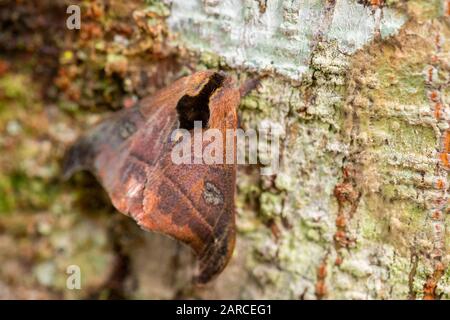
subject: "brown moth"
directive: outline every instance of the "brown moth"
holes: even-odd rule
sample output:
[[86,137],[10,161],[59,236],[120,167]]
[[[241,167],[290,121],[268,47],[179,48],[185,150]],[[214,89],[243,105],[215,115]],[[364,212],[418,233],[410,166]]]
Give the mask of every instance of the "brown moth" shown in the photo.
[[[131,217],[145,230],[160,232],[181,241],[191,247],[199,259],[200,271],[194,281],[201,284],[209,281],[222,271],[231,257],[235,242],[235,213],[234,205],[236,174],[236,161],[232,164],[174,164],[171,159],[171,152],[175,143],[171,138],[172,132],[178,128],[192,130],[194,121],[201,120],[203,124],[203,130],[210,128],[219,129],[225,137],[225,129],[237,129],[237,109],[241,96],[251,89],[252,85],[247,83],[248,88],[240,89],[236,87],[232,78],[221,72],[203,71],[180,79],[150,97],[144,98],[133,107],[119,111],[100,123],[84,136],[79,139],[67,152],[63,169],[65,178],[82,169],[92,172],[105,189],[117,210]],[[236,139],[234,138],[234,151],[236,151]],[[207,141],[202,143],[203,149],[208,143]]]

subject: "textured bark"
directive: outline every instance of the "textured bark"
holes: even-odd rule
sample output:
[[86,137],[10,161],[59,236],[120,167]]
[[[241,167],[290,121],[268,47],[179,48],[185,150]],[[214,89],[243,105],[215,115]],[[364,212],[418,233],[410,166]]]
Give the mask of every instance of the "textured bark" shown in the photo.
[[[64,42],[59,48],[58,76],[51,79],[58,92],[56,102],[35,111],[45,117],[54,109],[52,121],[43,131],[50,130],[54,144],[43,162],[34,164],[34,168],[53,168],[66,146],[98,117],[92,111],[103,111],[151,93],[182,75],[206,68],[224,69],[242,82],[249,77],[263,76],[260,87],[243,100],[239,109],[243,129],[271,123],[283,131],[280,169],[275,176],[262,176],[256,166],[241,166],[238,171],[236,202],[238,231],[236,249],[229,265],[215,281],[202,288],[193,288],[189,282],[196,266],[188,249],[166,237],[141,231],[125,218],[107,213],[99,214],[98,206],[77,207],[77,199],[93,196],[82,191],[91,183],[80,178],[32,211],[39,224],[51,224],[52,251],[61,243],[52,233],[81,235],[70,230],[72,225],[99,230],[102,237],[93,240],[89,254],[99,261],[84,272],[104,275],[88,281],[89,293],[93,297],[112,296],[132,298],[174,298],[379,299],[450,299],[448,187],[450,140],[450,12],[448,0],[375,1],[331,0],[280,1],[248,0],[168,0],[120,3],[112,0],[107,7],[101,1],[82,7],[89,15],[73,42]],[[81,249],[70,249],[62,258],[49,254],[31,263],[42,292],[67,297],[84,297],[86,292],[67,292],[61,284],[59,272],[77,256],[82,269],[90,258]],[[0,295],[15,285],[31,289],[35,276],[24,283],[7,280],[18,276],[0,272]],[[11,215],[0,216],[5,226],[17,222],[30,207],[8,204]],[[26,162],[21,170],[27,179],[36,175],[45,181],[58,176],[59,171],[32,173]],[[36,142],[36,132],[14,138],[26,147],[28,141]],[[24,87],[22,75],[9,75],[10,82],[0,87],[4,92],[12,80]],[[9,241],[20,238],[22,234],[8,231],[0,235]],[[53,282],[38,276],[50,268],[56,275]],[[35,199],[22,192],[22,198],[14,195],[16,202]],[[0,247],[1,256],[13,257],[14,253]],[[108,246],[102,239],[107,235],[114,245]],[[16,169],[0,176],[5,181]],[[20,115],[21,123],[29,123],[25,115]],[[67,31],[62,37],[66,39],[75,36]],[[69,211],[73,221],[65,223]],[[29,244],[35,252],[41,249]],[[18,101],[25,93],[19,92]]]

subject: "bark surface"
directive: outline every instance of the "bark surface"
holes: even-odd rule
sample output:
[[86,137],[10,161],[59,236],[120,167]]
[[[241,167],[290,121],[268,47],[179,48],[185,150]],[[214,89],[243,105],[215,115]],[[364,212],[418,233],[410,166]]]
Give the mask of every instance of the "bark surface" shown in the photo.
[[[376,299],[450,299],[448,187],[450,163],[450,1],[385,0],[373,1],[335,0],[275,1],[256,0],[108,1],[81,2],[81,30],[65,29],[67,1],[2,2],[0,21],[0,194],[0,298],[114,298],[173,298]],[[100,187],[91,176],[80,174],[68,182],[62,182],[60,163],[64,151],[78,136],[107,113],[128,106],[183,76],[202,69],[223,69],[243,83],[247,78],[262,77],[260,86],[243,99],[238,111],[243,129],[274,125],[282,132],[280,167],[274,176],[262,176],[257,166],[239,166],[236,191],[237,231],[236,249],[229,265],[215,281],[199,289],[189,285],[196,263],[188,249],[168,238],[140,230],[132,221],[114,211]],[[79,264],[82,272],[82,290],[66,289],[66,267]]]

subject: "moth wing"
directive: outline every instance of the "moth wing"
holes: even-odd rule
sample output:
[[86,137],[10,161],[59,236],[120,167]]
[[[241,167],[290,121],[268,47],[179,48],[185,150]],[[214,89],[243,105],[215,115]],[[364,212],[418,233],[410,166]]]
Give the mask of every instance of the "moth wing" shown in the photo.
[[[169,235],[189,245],[200,259],[200,273],[196,280],[199,284],[208,282],[225,267],[233,251],[235,239],[234,195],[235,189],[236,165],[172,164],[171,151],[173,144],[170,140],[172,131],[178,127],[177,101],[186,94],[199,92],[206,85],[213,73],[203,72],[179,80],[171,86],[139,106],[120,111],[98,125],[90,132],[82,138],[68,151],[64,165],[64,175],[67,177],[77,170],[86,169],[94,174],[108,193],[114,206],[121,212],[134,218],[144,229]],[[210,122],[215,123],[222,129],[226,127],[236,128],[237,123],[236,108],[239,101],[239,92],[229,87],[219,89],[210,106],[211,116]],[[225,90],[231,91],[230,100],[226,94]],[[190,81],[192,86],[182,89]],[[228,98],[224,103],[218,100]]]
[[184,242],[194,250],[200,261],[200,272],[195,281],[201,283],[206,283],[223,270],[230,258],[234,248],[235,240],[235,211],[234,204],[236,169],[234,165],[220,165],[188,164],[170,165],[171,158],[167,157],[162,161],[158,176],[154,175],[147,181],[144,193],[143,211],[138,215],[134,217],[143,228],[164,233]]

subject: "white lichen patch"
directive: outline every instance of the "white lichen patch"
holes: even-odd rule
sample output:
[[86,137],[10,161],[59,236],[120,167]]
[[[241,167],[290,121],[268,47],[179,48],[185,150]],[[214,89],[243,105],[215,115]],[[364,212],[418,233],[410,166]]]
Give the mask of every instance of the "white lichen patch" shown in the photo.
[[396,33],[406,20],[405,16],[390,8],[374,9],[351,0],[337,0],[335,5],[325,5],[325,1],[313,0],[291,1],[268,1],[262,7],[260,1],[250,0],[203,1],[199,0],[173,0],[168,25],[172,31],[178,33],[182,44],[193,50],[212,52],[224,58],[229,65],[257,71],[274,71],[297,81],[309,68],[312,55],[318,42],[325,41],[336,41],[340,51],[350,54],[361,48],[378,36],[385,38]]

